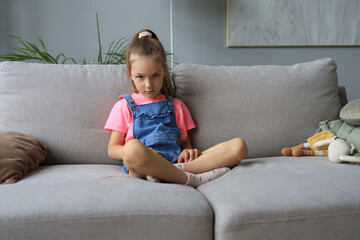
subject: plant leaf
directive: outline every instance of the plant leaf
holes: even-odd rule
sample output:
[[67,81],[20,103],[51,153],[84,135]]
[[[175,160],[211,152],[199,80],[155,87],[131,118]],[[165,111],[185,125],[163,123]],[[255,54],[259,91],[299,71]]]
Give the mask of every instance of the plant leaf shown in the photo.
[[7,36],[15,39],[23,46],[21,47],[16,47],[12,48],[18,53],[12,53],[5,55],[0,55],[0,60],[18,61],[22,61],[31,59],[54,64],[58,64],[61,57],[65,58],[62,62],[64,63],[69,60],[70,60],[75,64],[76,64],[75,60],[72,58],[68,58],[63,54],[61,53],[56,56],[56,58],[49,54],[43,41],[40,37],[37,37],[41,45],[41,49],[35,44],[16,36]]
[[127,40],[128,42],[127,38],[123,37],[116,41],[114,40],[112,41],[108,50],[106,54],[106,57],[104,63],[109,64],[121,64],[123,63],[125,59],[126,51],[128,47]]
[[44,52],[47,52],[47,50],[44,43],[40,37],[38,35],[37,37],[42,46]]
[[109,57],[108,53],[112,47],[115,41],[116,40],[113,40],[110,45],[107,53],[105,56],[105,61],[104,59],[105,62],[109,61]]
[[[70,57],[68,58],[67,59],[67,60],[71,60],[75,65],[76,63],[76,62],[74,58]],[[86,64],[86,63],[85,62],[85,64]]]
[[102,51],[101,44],[100,35],[100,31],[98,17],[98,13],[96,13],[97,30],[98,36],[99,51],[98,58],[98,62],[102,62]]
[[12,48],[15,50],[16,50],[16,51],[21,53],[27,56],[31,56],[33,54],[31,54],[26,50],[28,49],[17,47]]

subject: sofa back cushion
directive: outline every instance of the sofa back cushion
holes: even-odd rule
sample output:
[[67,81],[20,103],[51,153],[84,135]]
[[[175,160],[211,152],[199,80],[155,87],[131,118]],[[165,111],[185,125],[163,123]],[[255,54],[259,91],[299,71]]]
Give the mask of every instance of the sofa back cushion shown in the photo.
[[107,146],[110,134],[104,130],[105,123],[114,103],[118,100],[120,94],[133,92],[130,82],[127,76],[125,66],[112,65],[59,65],[35,63],[7,62],[0,62],[0,130],[7,131],[15,131],[35,137],[45,143],[48,148],[48,155],[44,163],[50,164],[69,163],[116,163],[107,157]]
[[320,59],[316,61],[287,66],[221,66],[179,65],[174,69],[173,77],[176,88],[176,97],[182,100],[190,110],[197,126],[192,135],[193,145],[202,150],[206,149],[220,142],[236,137],[241,137],[245,139],[249,148],[249,157],[277,156],[281,154],[281,148],[293,146],[305,142],[307,138],[313,135],[320,121],[328,119],[337,119],[341,106],[339,96],[339,89],[335,62],[331,59]]

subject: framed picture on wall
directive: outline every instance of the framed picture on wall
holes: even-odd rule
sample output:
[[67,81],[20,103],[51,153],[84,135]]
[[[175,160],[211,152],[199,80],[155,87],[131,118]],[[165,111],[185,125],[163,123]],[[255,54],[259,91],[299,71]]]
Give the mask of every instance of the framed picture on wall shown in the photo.
[[295,0],[227,0],[227,47],[281,47],[304,46],[360,46],[360,0],[303,0],[299,1]]

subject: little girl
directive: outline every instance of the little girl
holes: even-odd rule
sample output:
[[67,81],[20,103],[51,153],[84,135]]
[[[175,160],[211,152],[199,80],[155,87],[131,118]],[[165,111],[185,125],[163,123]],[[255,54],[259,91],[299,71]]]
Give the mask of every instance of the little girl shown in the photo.
[[166,182],[182,184],[196,187],[203,183],[210,181],[223,175],[236,165],[246,156],[248,151],[245,141],[241,138],[237,138],[219,144],[202,152],[192,147],[187,131],[193,129],[195,125],[187,108],[180,100],[173,98],[174,92],[169,73],[164,49],[155,33],[150,30],[145,29],[135,35],[127,51],[126,59],[127,67],[127,72],[131,80],[135,93],[121,96],[118,102],[114,106],[105,125],[105,129],[111,131],[111,135],[108,147],[108,155],[115,160],[124,160],[123,172],[130,175],[154,181],[160,180]]

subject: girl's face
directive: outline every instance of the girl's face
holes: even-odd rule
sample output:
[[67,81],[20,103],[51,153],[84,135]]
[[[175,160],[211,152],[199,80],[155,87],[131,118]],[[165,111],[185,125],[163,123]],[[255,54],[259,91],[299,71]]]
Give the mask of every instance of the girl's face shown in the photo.
[[136,56],[131,59],[131,69],[128,73],[140,95],[151,98],[156,96],[161,95],[161,90],[163,86],[164,77],[165,71],[163,66],[159,60],[155,57],[152,56],[148,57],[144,57]]

